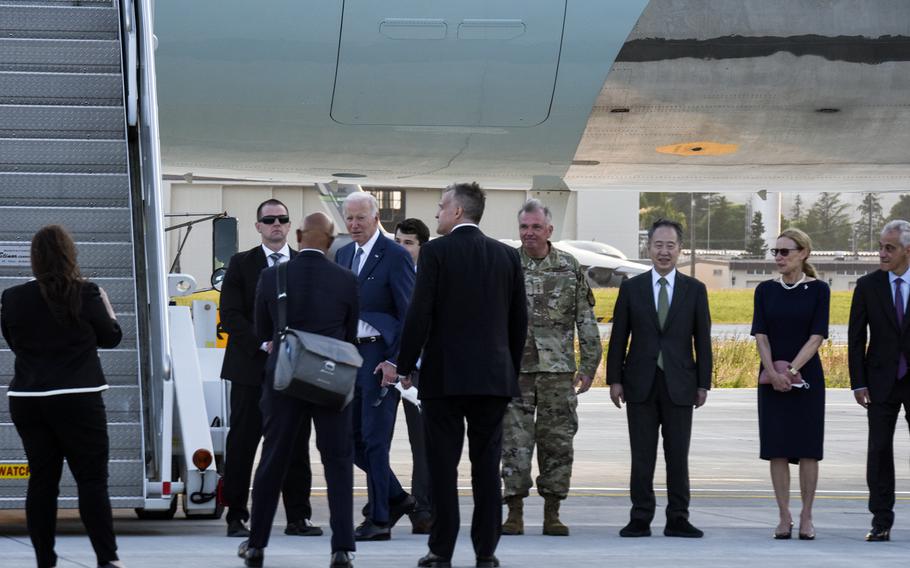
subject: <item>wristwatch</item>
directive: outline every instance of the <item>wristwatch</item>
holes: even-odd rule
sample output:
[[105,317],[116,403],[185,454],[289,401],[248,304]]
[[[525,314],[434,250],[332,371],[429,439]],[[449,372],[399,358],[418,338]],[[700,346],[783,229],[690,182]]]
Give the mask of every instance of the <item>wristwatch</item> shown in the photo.
[[799,374],[799,371],[791,366],[788,366],[787,369],[788,373],[795,377],[796,376]]

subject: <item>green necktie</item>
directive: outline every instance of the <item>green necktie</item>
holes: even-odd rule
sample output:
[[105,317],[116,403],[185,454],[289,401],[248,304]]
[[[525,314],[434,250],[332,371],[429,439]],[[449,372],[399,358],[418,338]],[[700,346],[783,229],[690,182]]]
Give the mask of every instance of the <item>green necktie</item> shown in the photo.
[[[659,324],[662,329],[666,321],[669,309],[669,297],[667,289],[668,282],[665,278],[661,277],[658,281],[660,288],[658,295],[657,310]],[[657,364],[660,369],[663,370],[663,366],[662,351],[658,356]]]

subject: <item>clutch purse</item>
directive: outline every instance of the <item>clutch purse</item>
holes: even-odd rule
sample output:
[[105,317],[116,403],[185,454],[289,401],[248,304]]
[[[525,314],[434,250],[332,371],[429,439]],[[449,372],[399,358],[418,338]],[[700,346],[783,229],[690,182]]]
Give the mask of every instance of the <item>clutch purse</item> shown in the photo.
[[[781,360],[772,362],[776,371],[785,375],[790,378],[792,388],[800,388],[809,389],[810,385],[802,379],[801,375],[798,371],[796,375],[791,374],[788,369],[790,362]],[[765,369],[760,372],[758,384],[772,384],[771,378]]]

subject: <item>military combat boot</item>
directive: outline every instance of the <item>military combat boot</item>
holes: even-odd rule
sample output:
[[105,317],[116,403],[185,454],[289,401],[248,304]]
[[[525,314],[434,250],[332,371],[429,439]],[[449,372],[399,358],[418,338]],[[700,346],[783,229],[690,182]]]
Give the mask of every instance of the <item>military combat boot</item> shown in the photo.
[[519,496],[510,496],[505,499],[509,509],[507,518],[502,527],[502,534],[507,535],[521,535],[524,533],[523,514],[523,497]]
[[560,521],[559,517],[560,499],[548,496],[545,499],[543,530],[543,535],[560,536],[569,536],[569,528]]

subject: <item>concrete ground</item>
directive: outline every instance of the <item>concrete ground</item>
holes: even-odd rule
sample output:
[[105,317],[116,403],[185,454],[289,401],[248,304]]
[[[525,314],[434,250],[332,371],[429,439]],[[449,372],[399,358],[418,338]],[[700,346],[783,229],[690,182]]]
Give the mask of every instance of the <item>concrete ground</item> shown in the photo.
[[[573,489],[561,512],[564,521],[572,527],[572,537],[541,537],[542,499],[534,495],[526,501],[526,536],[503,537],[497,553],[504,566],[524,567],[581,566],[771,566],[844,566],[905,565],[910,554],[910,437],[904,420],[899,421],[895,447],[898,496],[895,525],[890,543],[863,543],[872,516],[867,513],[864,470],[866,428],[863,410],[855,404],[849,391],[830,389],[827,394],[826,448],[815,511],[817,541],[774,541],[770,537],[778,518],[765,462],[759,460],[754,390],[712,391],[705,407],[696,411],[690,462],[692,490],[691,521],[707,533],[703,540],[663,538],[660,510],[653,526],[655,537],[623,540],[617,534],[628,518],[629,451],[624,412],[613,407],[604,388],[581,396]],[[130,510],[115,511],[120,555],[129,568],[240,567],[243,562],[234,555],[240,540],[224,538],[224,522],[177,519],[170,521],[138,521]],[[330,537],[285,537],[283,513],[279,512],[266,556],[266,567],[328,566]],[[387,542],[359,544],[354,565],[364,567],[414,566],[426,550],[426,536],[411,535],[405,518]],[[22,511],[1,511],[0,522],[0,563],[5,567],[35,566]],[[94,557],[75,511],[62,511],[58,529],[59,568],[94,567]],[[454,560],[456,566],[474,566],[469,536],[470,504],[469,466],[465,458],[461,468],[463,526]],[[405,429],[399,427],[393,446],[392,465],[407,486],[410,461]],[[318,458],[314,453],[314,521],[326,528],[328,519]],[[660,462],[656,481],[659,508],[666,504]],[[357,473],[357,509],[365,502],[363,474]],[[799,496],[793,491],[793,516],[798,520]]]

